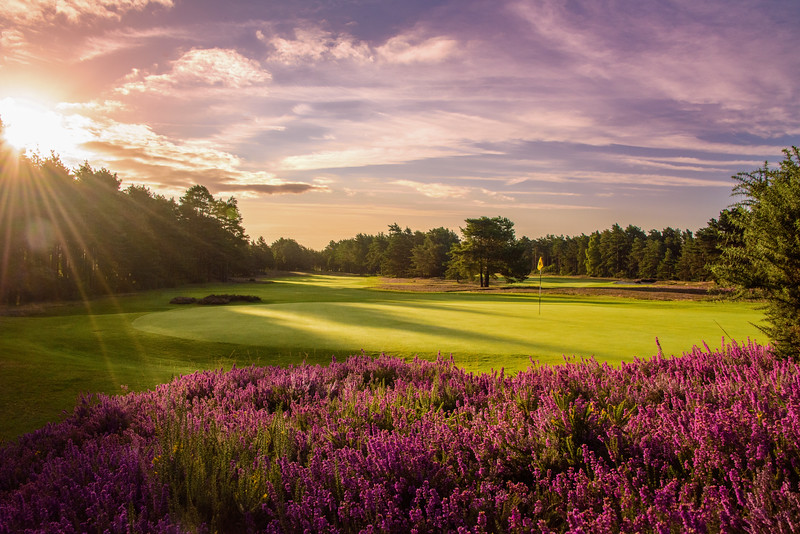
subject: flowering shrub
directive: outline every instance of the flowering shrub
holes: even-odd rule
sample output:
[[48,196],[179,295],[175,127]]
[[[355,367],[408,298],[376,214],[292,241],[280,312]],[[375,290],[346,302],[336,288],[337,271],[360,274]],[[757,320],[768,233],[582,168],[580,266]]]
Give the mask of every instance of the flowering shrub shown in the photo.
[[0,449],[0,531],[239,532],[792,532],[800,528],[800,376],[797,363],[775,359],[765,346],[732,344],[719,350],[697,349],[680,357],[656,357],[614,367],[592,361],[569,361],[558,367],[533,367],[514,376],[468,374],[444,358],[434,362],[358,356],[325,367],[251,368],[195,373],[143,393],[85,398],[68,419],[27,435]]

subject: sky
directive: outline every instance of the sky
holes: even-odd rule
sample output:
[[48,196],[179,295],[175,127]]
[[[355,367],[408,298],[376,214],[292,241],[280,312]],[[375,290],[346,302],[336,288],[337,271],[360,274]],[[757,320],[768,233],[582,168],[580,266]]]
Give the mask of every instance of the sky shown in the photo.
[[386,231],[392,222],[418,231],[443,226],[458,231],[466,218],[504,216],[515,222],[516,236],[579,235],[614,225],[697,230],[734,202],[731,176],[781,162],[783,149],[800,143],[800,1],[791,0],[190,0],[4,0],[0,5],[0,113],[9,143],[28,152],[56,153],[73,169],[84,162],[116,173],[125,186],[138,183],[176,200],[193,184],[205,185],[215,197],[237,198],[248,234],[271,242],[283,236],[319,250],[330,241]]

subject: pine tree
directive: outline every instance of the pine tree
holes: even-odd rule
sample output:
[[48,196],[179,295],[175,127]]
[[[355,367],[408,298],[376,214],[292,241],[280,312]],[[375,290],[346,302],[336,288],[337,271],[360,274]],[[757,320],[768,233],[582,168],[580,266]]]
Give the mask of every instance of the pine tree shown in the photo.
[[741,235],[741,239],[730,239],[713,271],[721,279],[743,287],[761,289],[767,301],[765,309],[769,326],[762,328],[773,340],[775,352],[783,357],[800,358],[800,150],[796,147],[784,150],[785,158],[776,170],[769,168],[767,163],[761,168],[749,173],[740,173],[733,177],[737,182],[733,193],[743,197],[732,214],[731,221]]

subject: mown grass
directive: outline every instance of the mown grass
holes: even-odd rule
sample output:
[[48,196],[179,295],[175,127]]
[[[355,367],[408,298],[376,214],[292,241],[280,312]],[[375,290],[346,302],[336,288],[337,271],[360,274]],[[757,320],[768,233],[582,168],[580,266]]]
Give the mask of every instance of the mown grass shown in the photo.
[[[360,351],[432,358],[438,353],[454,354],[456,362],[471,372],[502,368],[513,372],[528,367],[531,358],[545,364],[562,362],[562,355],[590,356],[613,363],[657,353],[656,336],[665,353],[679,353],[705,341],[716,347],[723,336],[741,340],[751,337],[765,341],[753,324],[763,317],[753,304],[726,302],[660,302],[577,296],[545,296],[540,313],[537,295],[412,293],[373,290],[377,280],[369,278],[318,275],[281,278],[269,283],[224,284],[197,286],[97,300],[88,303],[54,307],[36,316],[0,318],[0,439],[8,439],[57,419],[63,410],[70,410],[80,392],[118,393],[126,389],[143,390],[198,369],[251,365],[286,365],[303,361],[325,364],[334,356],[341,357]],[[234,293],[260,296],[262,303],[210,307],[169,305],[170,298],[180,295],[200,297],[213,293]],[[550,286],[568,284],[564,279],[545,279]],[[607,282],[575,280],[575,284],[602,284]]]

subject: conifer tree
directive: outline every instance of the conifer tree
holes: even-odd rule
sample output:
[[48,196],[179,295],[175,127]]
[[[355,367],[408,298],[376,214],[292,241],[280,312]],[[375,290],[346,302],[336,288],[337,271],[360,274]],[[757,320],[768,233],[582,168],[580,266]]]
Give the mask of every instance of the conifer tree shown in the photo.
[[738,204],[731,221],[742,238],[738,240],[732,239],[723,249],[722,257],[713,270],[719,278],[743,287],[762,290],[767,301],[765,308],[768,325],[762,329],[773,339],[775,352],[783,357],[800,358],[800,150],[796,147],[784,150],[785,158],[777,168],[769,168],[767,164],[753,172],[740,173],[733,177],[737,182],[733,191],[744,198]]

